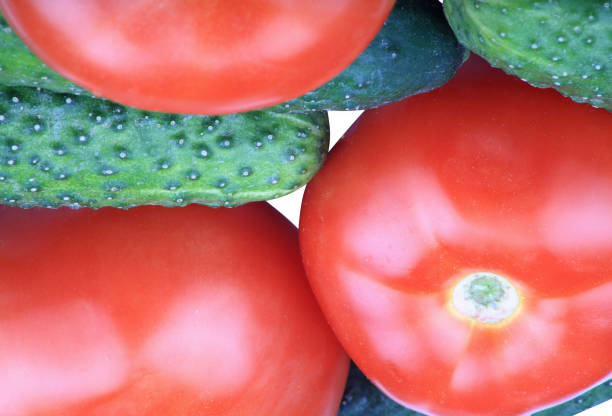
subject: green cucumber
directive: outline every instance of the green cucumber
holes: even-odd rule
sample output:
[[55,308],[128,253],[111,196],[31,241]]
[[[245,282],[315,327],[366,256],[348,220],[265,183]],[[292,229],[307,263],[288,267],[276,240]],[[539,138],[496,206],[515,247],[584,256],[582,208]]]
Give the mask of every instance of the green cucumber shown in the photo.
[[467,47],[487,60],[493,65],[519,77],[537,87],[551,87],[579,102],[583,102],[612,111],[612,2],[608,0],[499,0],[492,1],[472,0],[444,0],[444,7],[447,18],[460,41]]
[[[423,414],[399,405],[385,395],[373,385],[352,362],[348,379],[338,416],[424,416]],[[612,379],[610,379],[563,403],[535,413],[534,416],[572,416],[607,400],[612,399]]]
[[13,31],[0,13],[0,85],[11,86],[19,86],[40,87],[53,91],[67,93],[91,95],[91,93],[72,83],[42,63],[37,57],[33,55],[20,39]]
[[24,87],[0,87],[0,203],[25,207],[40,206],[101,207],[106,206],[125,207],[147,204],[178,206],[194,203],[231,206],[257,200],[267,200],[289,193],[307,182],[322,165],[328,148],[329,130],[327,116],[324,112],[295,113],[260,111],[224,116],[199,116],[150,113],[117,105],[106,100],[58,93],[40,89]]
[[466,57],[466,51],[458,42],[445,18],[440,3],[430,0],[397,0],[393,10],[382,28],[366,50],[348,67],[340,74],[319,88],[284,104],[289,110],[357,110],[375,107],[402,99],[412,95],[435,89],[450,80]]
[[[408,96],[437,88],[450,79],[466,57],[466,51],[457,41],[443,14],[442,6],[438,2],[430,0],[398,0],[384,26],[366,50],[343,72],[320,88],[280,105],[283,109],[291,111],[318,110],[356,110],[374,107],[402,99]],[[91,94],[61,77],[39,61],[18,38],[4,21],[0,19],[0,66],[3,70],[0,74],[0,84],[18,86],[38,86],[59,92]]]

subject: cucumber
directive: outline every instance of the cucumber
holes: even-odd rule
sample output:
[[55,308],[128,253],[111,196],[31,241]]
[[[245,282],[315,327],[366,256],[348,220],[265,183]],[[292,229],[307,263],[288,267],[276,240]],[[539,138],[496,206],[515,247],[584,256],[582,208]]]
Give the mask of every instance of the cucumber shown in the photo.
[[347,68],[340,74],[319,88],[284,104],[285,108],[292,110],[357,110],[375,107],[403,99],[412,95],[432,90],[442,85],[452,78],[458,68],[467,57],[466,51],[458,42],[444,16],[441,4],[431,0],[397,0],[393,10],[382,28],[366,50]]
[[41,87],[52,91],[77,94],[77,95],[84,94],[92,97],[92,94],[69,81],[42,63],[37,57],[33,55],[20,39],[13,31],[0,13],[0,85],[11,86],[18,86]]
[[446,15],[459,40],[467,47],[487,60],[493,65],[519,77],[537,87],[551,87],[578,102],[583,102],[612,111],[612,2],[608,0],[501,0],[490,1],[474,0],[444,0],[444,7]]
[[[365,377],[355,364],[351,363],[348,381],[344,393],[338,416],[424,416],[423,414],[399,405],[385,395]],[[612,378],[571,399],[561,404],[536,412],[533,416],[572,416],[612,398]]]
[[226,116],[199,116],[150,113],[117,105],[105,100],[24,87],[0,87],[0,203],[24,207],[41,206],[51,207],[68,206],[75,208],[112,206],[124,208],[146,204],[177,206],[198,203],[214,206],[233,206],[256,200],[267,200],[289,193],[307,182],[321,166],[326,156],[329,140],[329,127],[326,113],[312,112],[303,114],[268,111],[258,111]]
[[[457,41],[443,14],[442,6],[438,2],[430,0],[398,0],[383,28],[365,51],[343,72],[320,88],[278,106],[289,111],[322,110],[356,110],[379,106],[439,87],[450,79],[467,56],[466,51]],[[59,92],[91,94],[61,77],[39,61],[16,36],[4,20],[0,20],[1,27],[0,40],[0,84],[16,86],[38,86]]]

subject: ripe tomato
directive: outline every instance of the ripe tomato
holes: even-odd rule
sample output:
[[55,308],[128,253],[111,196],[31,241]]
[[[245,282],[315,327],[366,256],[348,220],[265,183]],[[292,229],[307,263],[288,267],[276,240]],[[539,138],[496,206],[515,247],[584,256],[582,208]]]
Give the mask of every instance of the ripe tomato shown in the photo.
[[474,57],[449,84],[435,91],[364,113],[331,153],[327,163],[307,187],[301,212],[300,241],[307,275],[329,321],[348,353],[371,380],[392,397],[407,406],[435,415],[517,415],[566,399],[612,374],[612,114],[568,100],[551,90],[535,89]]
[[348,359],[326,323],[309,288],[301,265],[296,230],[269,205],[255,204],[229,210],[195,206],[180,208],[143,207],[124,211],[109,209],[76,211],[0,208],[0,387],[0,414],[4,416],[146,416],[336,415],[348,369]]
[[0,9],[19,35],[36,55],[51,67],[72,81],[97,94],[126,105],[154,111],[207,114],[233,113],[273,105],[301,95],[325,83],[344,69],[364,50],[382,25],[395,0],[136,0],[0,0]]

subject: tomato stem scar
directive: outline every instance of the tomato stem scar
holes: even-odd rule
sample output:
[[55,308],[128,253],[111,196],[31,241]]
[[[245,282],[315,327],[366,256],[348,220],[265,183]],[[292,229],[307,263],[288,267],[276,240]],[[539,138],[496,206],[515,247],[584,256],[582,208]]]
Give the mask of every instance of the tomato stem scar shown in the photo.
[[484,275],[478,277],[471,281],[468,288],[469,297],[481,305],[485,307],[495,302],[499,302],[505,295],[505,291],[500,281],[494,277]]
[[520,302],[520,297],[518,291],[512,283],[507,279],[494,273],[486,272],[477,272],[469,275],[460,280],[458,284],[453,288],[452,293],[451,300],[453,308],[461,315],[479,323],[488,324],[496,324],[509,318],[518,309]]

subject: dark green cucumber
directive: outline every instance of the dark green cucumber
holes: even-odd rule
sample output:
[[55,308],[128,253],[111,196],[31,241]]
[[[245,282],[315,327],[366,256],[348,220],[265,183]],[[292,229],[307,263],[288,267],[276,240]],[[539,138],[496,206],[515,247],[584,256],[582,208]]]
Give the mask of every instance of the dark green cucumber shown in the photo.
[[319,88],[284,104],[289,110],[356,110],[374,107],[400,100],[406,97],[434,89],[449,81],[466,57],[466,51],[458,42],[444,16],[442,7],[437,1],[427,0],[397,0],[393,10],[382,28],[370,45],[352,64],[336,77]]
[[150,113],[117,105],[105,100],[24,87],[1,87],[0,92],[0,203],[25,207],[38,206],[100,207],[105,206],[127,207],[146,204],[177,206],[193,203],[232,206],[256,200],[267,200],[289,193],[307,182],[322,165],[328,148],[329,128],[326,114],[322,112],[298,114],[269,111],[260,111],[217,117]]
[[91,96],[91,93],[72,83],[42,63],[38,58],[33,55],[7,23],[0,13],[0,85],[11,86],[20,86],[39,87],[58,92],[71,93],[79,95],[83,94]]
[[[398,0],[394,8],[382,29],[366,50],[343,72],[320,88],[279,106],[283,109],[293,111],[316,110],[353,110],[375,107],[439,87],[451,78],[465,58],[465,49],[459,44],[445,18],[440,3],[430,0]],[[88,94],[88,92],[64,79],[39,61],[27,48],[4,21],[0,20],[3,31],[0,35],[0,66],[3,70],[0,74],[0,84],[18,86],[38,86],[55,91]]]
[[[339,416],[424,416],[423,414],[402,406],[398,404],[386,396],[371,383],[352,362],[348,380],[344,393],[339,412]],[[612,378],[587,391],[561,404],[537,412],[533,416],[573,416],[596,405],[612,398]]]
[[537,87],[551,87],[579,102],[583,102],[612,111],[612,2],[608,0],[499,0],[492,1],[472,0],[444,0],[444,6],[446,15],[459,40],[470,49],[485,58],[493,65],[521,78]]

